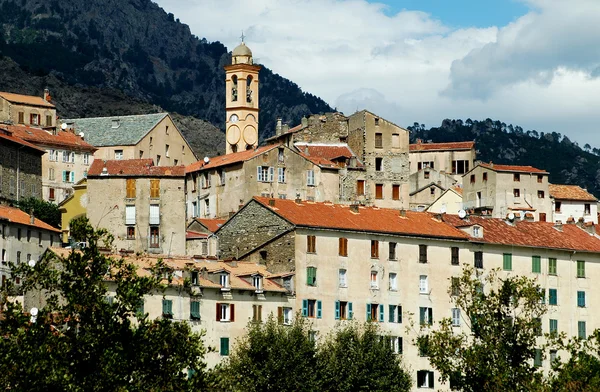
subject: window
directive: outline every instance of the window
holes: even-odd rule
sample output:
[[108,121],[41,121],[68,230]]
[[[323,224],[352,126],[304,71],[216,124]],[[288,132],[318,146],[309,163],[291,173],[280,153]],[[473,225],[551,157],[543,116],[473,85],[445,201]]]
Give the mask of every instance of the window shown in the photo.
[[433,195],[431,196],[435,195],[435,189],[437,188],[433,187],[430,187],[430,195]]
[[389,305],[389,316],[388,321],[392,323],[402,323],[402,306],[400,305]]
[[561,211],[561,209],[562,203],[560,201],[556,201],[555,204],[555,206],[554,211],[558,213],[562,212]]
[[379,172],[380,171],[382,171],[382,166],[383,158],[378,157],[376,158],[375,159],[375,170]]
[[476,180],[475,175],[472,174],[470,177],[470,183],[473,184],[477,181]]
[[208,245],[207,241],[203,241],[202,244],[202,250],[201,248],[202,255],[208,255]]
[[49,188],[49,200],[55,200],[55,188]]
[[21,260],[21,251],[17,251],[17,255],[16,264],[19,265],[21,261],[20,258]]
[[346,269],[339,269],[338,273],[339,287],[347,287],[347,273]]
[[427,275],[420,275],[419,282],[419,292],[422,294],[427,294],[428,292],[428,279]]
[[557,259],[555,258],[549,258],[548,271],[549,274],[552,275],[557,275]]
[[255,291],[258,292],[262,292],[263,288],[263,280],[262,276],[256,275],[258,276],[253,276],[253,286],[255,287]]
[[367,321],[376,321],[383,322],[384,320],[383,308],[383,304],[379,304],[373,303],[371,304],[367,304],[366,307],[366,313]]
[[503,254],[503,270],[507,271],[511,271],[512,269],[512,254],[508,254],[507,253]]
[[20,124],[24,124],[24,112],[19,112],[18,115],[18,123]]
[[557,289],[551,289],[553,288],[549,289],[549,305],[557,305]]
[[70,154],[70,161],[71,163],[75,163],[75,154],[76,153],[72,152]]
[[393,184],[392,187],[392,199],[395,200],[400,200],[400,185],[396,184]]
[[193,320],[200,320],[200,302],[196,301],[190,301],[190,319]]
[[585,203],[584,206],[584,215],[590,215],[591,213],[591,204],[587,203]]
[[308,235],[307,238],[307,253],[316,253],[316,236],[312,235]]
[[375,197],[377,199],[383,199],[383,184],[376,184],[375,187],[376,188]]
[[382,133],[375,133],[375,148],[383,148],[383,137]]
[[174,166],[178,166],[178,159],[174,159]]
[[219,284],[220,284],[222,289],[228,290],[230,288],[229,279],[229,274],[227,273],[221,273],[219,276]]
[[123,150],[115,150],[114,153],[114,159],[117,160],[122,160],[123,158]]
[[207,172],[203,173],[201,178],[202,180],[202,187],[203,189],[210,188],[211,186],[211,173]]
[[433,323],[432,308],[426,307],[420,307],[420,325],[433,325]]
[[400,148],[400,135],[396,133],[393,133],[392,136],[392,148]]
[[585,261],[583,260],[578,260],[577,263],[577,278],[585,278]]
[[172,300],[163,299],[162,302],[162,316],[165,318],[173,318],[172,301]]
[[379,287],[378,276],[378,272],[376,271],[371,271],[370,276],[370,288],[373,289],[378,289]]
[[586,330],[586,322],[584,321],[578,321],[578,337],[581,339],[586,339],[587,335]]
[[262,305],[253,305],[253,314],[252,321],[257,322],[261,322],[262,320]]
[[460,309],[458,308],[452,308],[452,326],[456,326],[456,327],[460,326]]
[[31,238],[31,230],[27,230],[27,242],[30,242]]
[[371,258],[379,258],[379,241],[377,240],[371,240]]
[[516,182],[520,182],[520,175],[521,174],[515,173],[513,175],[513,181]]
[[150,182],[150,197],[153,198],[159,198],[160,196],[160,180],[158,179],[151,179]]
[[389,260],[397,260],[396,247],[397,249],[397,243],[393,242],[389,242]]
[[216,303],[216,321],[223,322],[232,322],[235,320],[234,313],[235,307],[234,309],[234,304],[222,303]]
[[513,190],[513,196],[516,198],[520,197],[520,189],[516,188],[514,189]]
[[546,222],[546,213],[541,213],[540,211],[539,216],[539,221],[542,222]]
[[452,174],[464,174],[468,172],[469,170],[469,161],[467,160],[456,160],[452,161]]
[[317,270],[317,268],[315,267],[307,267],[306,272],[307,270],[307,285],[310,286],[316,286]]
[[165,156],[168,157],[169,157],[169,151],[170,147],[167,143],[165,146]]
[[130,198],[131,199],[136,198],[136,180],[134,179],[126,179],[126,198]]
[[543,175],[538,175],[537,177],[537,181],[538,183],[542,183],[543,181]]
[[152,248],[156,248],[160,247],[160,243],[159,228],[157,227],[150,227],[150,247]]
[[348,255],[348,247],[347,249],[348,243],[348,239],[346,238],[339,238],[339,256],[347,257]]
[[422,370],[418,370],[420,371],[417,371],[417,387],[420,388],[424,388],[433,389],[434,387],[434,375],[433,371]]
[[351,302],[341,301],[336,301],[335,304],[335,319],[338,320],[343,320],[352,319],[352,304]]
[[424,171],[424,177],[425,179],[429,179],[430,177],[430,172],[428,171]]
[[401,337],[394,336],[390,336],[390,345],[392,350],[394,354],[402,354],[403,352],[403,338]]
[[310,186],[315,186],[315,177],[314,170],[307,170],[307,185]]
[[285,168],[280,167],[279,169],[278,167],[278,183],[285,183],[286,181],[285,172]]
[[71,182],[72,184],[75,180],[75,173],[72,171],[63,171],[63,182],[67,183]]
[[542,190],[538,190],[537,195],[538,193],[538,198],[543,199],[545,196],[545,192]]
[[532,273],[541,273],[541,257],[539,256],[532,256]]
[[427,245],[420,244],[419,247],[419,263],[427,263]]
[[290,325],[292,321],[292,308],[286,307],[278,307],[278,321],[283,324],[286,325]]
[[549,322],[549,332],[550,334],[554,334],[558,333],[558,320],[554,319],[550,319]]
[[40,125],[40,115],[35,113],[31,113],[30,116],[30,124],[33,125]]
[[159,225],[160,223],[160,206],[156,204],[153,204],[149,206],[149,224],[152,225]]
[[451,250],[451,264],[454,265],[459,265],[459,248],[457,247],[452,247]]
[[83,161],[84,165],[88,165],[89,163],[89,153],[84,153],[83,156]]
[[586,307],[586,304],[585,291],[577,291],[577,306],[580,307]]
[[484,172],[482,176],[483,181],[486,182],[488,179],[487,172]]
[[542,357],[542,353],[541,349],[535,349],[534,364],[535,367],[541,367],[543,364]]
[[460,292],[460,278],[458,277],[451,277],[451,295],[454,296],[458,296]]
[[220,355],[223,356],[228,356],[229,354],[229,338],[227,337],[221,337],[220,340]]
[[474,264],[475,268],[483,268],[483,252],[481,251],[477,251],[475,252],[474,253]]
[[156,165],[160,165],[161,157],[162,156],[158,155],[156,157]]
[[308,299],[304,299],[302,302],[302,317],[316,318],[315,317],[319,319],[322,318],[322,304],[320,300]]
[[365,181],[363,180],[357,180],[357,191],[356,189],[357,196],[364,196],[365,194]]
[[389,290],[392,291],[397,291],[397,274],[395,273],[389,273]]

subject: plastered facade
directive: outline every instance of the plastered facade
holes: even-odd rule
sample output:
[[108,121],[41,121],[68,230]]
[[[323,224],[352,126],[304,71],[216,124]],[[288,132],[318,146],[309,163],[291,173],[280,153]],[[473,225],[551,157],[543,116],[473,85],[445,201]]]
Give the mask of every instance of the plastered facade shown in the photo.
[[[476,152],[474,147],[469,150],[459,150],[421,151],[411,151],[409,155],[410,167],[410,174],[416,173],[419,169],[419,163],[421,163],[421,168],[423,168],[430,163],[433,162],[433,169],[451,175],[458,183],[462,182],[462,177],[465,172],[473,168],[476,157]],[[468,161],[468,169],[464,172],[460,173],[455,169],[453,172],[453,161]]]
[[[16,103],[12,102],[0,97],[0,122],[6,122],[12,124],[19,124],[37,127],[56,127],[56,109],[53,107],[49,107]],[[32,115],[37,115],[38,121],[37,123],[32,123]],[[21,117],[23,121],[20,121]]]

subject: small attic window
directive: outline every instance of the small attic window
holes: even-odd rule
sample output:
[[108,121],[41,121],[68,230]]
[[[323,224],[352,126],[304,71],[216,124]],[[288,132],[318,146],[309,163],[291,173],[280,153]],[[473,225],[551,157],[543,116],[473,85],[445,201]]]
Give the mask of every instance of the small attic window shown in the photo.
[[479,226],[475,225],[472,229],[472,237],[478,238],[482,238],[483,236],[483,228]]
[[262,276],[258,275],[254,276],[253,277],[253,285],[255,288],[257,293],[258,292],[262,292],[263,288],[263,280]]
[[230,273],[225,272],[220,274],[220,285],[222,286],[222,290],[228,290],[230,289],[229,274]]
[[375,119],[375,126],[379,126],[379,118],[375,118],[374,121]]
[[114,119],[113,118],[112,123],[111,127],[114,128],[112,129],[119,128],[120,124],[120,120],[118,119]]

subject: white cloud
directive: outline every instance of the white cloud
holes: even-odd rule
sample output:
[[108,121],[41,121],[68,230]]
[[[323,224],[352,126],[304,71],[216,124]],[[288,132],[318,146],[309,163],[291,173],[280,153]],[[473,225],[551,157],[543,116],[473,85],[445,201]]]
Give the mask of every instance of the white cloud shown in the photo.
[[432,126],[437,125],[445,118],[482,119],[488,117],[544,132],[557,131],[583,143],[588,142],[600,147],[600,135],[596,136],[595,104],[600,96],[600,48],[597,44],[600,34],[600,2],[596,0],[526,0],[532,11],[505,26],[453,29],[423,12],[405,10],[390,16],[384,5],[359,0],[154,0],[189,26],[194,34],[224,43],[230,50],[237,45],[242,29],[247,37],[246,42],[260,62],[314,94],[350,114],[360,105],[405,127],[416,121]]

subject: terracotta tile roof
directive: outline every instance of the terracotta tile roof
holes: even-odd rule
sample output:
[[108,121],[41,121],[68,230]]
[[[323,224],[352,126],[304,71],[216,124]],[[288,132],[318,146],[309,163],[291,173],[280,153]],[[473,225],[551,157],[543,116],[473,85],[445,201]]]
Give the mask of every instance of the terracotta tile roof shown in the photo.
[[34,150],[42,155],[46,153],[46,151],[20,138],[16,137],[11,134],[13,133],[6,130],[5,129],[5,128],[0,127],[0,139],[18,144],[24,146],[25,146],[33,150]]
[[213,219],[199,218],[195,218],[195,220],[204,226],[210,231],[214,233],[215,232],[216,232],[221,225],[226,222],[226,219]]
[[187,173],[195,172],[195,171],[220,167],[249,160],[263,153],[271,150],[279,146],[279,144],[271,144],[254,149],[242,151],[214,157],[210,159],[208,163],[206,163],[202,160],[199,161],[186,166],[185,171]]
[[188,230],[187,232],[186,230],[186,240],[199,239],[206,239],[208,236],[208,234],[204,233],[200,233],[193,231]]
[[452,189],[453,190],[460,195],[464,194],[463,193],[463,188],[459,186],[453,186]]
[[52,108],[55,108],[55,106],[41,97],[18,94],[6,92],[0,92],[0,96],[10,102],[23,104],[37,106]]
[[139,177],[185,177],[185,166],[154,166],[152,159],[109,160],[95,159],[90,167],[87,177],[102,176],[103,168],[106,167],[108,176]]
[[51,231],[60,233],[60,230],[36,218],[34,218],[34,222],[35,223],[31,224],[30,215],[27,213],[17,208],[0,205],[0,220],[6,220],[9,222],[16,223],[36,228],[39,228]]
[[299,155],[316,165],[321,167],[338,168],[339,168],[338,164],[335,163],[327,159],[321,157],[308,155],[302,152],[297,152],[298,154]]
[[428,151],[436,151],[459,150],[469,150],[475,147],[475,141],[467,141],[465,142],[457,142],[435,143],[426,143],[418,142],[415,144],[409,144],[409,152]]
[[475,242],[528,247],[561,249],[575,251],[600,252],[600,239],[574,224],[562,224],[562,231],[555,228],[553,223],[547,222],[517,221],[512,225],[501,219],[472,216],[465,220],[461,220],[457,215],[444,215],[444,221],[457,227],[463,227],[477,224],[483,228],[483,238],[471,239]]
[[326,159],[330,160],[342,157],[346,158],[350,158],[355,155],[352,151],[347,144],[332,144],[310,143],[296,143],[295,146],[298,150],[306,155],[313,157],[317,157]]
[[576,185],[565,185],[549,184],[549,190],[550,196],[556,199],[563,200],[581,201],[585,201],[596,202],[597,198],[592,195],[582,188]]
[[42,129],[25,126],[7,126],[7,129],[13,133],[13,135],[27,141],[37,145],[42,145],[61,148],[65,148],[77,150],[93,152],[98,149],[85,141],[79,136],[69,131],[58,131],[56,135],[54,135]]
[[480,163],[478,165],[495,171],[512,172],[534,173],[549,174],[544,170],[540,169],[530,166],[505,165],[500,164],[496,164],[489,162],[491,163]]
[[[254,197],[255,200],[296,226],[322,228],[328,228],[344,230],[387,233],[416,236],[448,238],[466,240],[467,236],[462,231],[435,218],[433,213],[406,211],[404,217],[398,210],[373,207],[359,207],[359,213],[352,212],[349,206],[337,204],[305,201],[297,204],[294,200],[272,199],[261,197]],[[275,200],[275,206],[269,206],[269,200]]]

